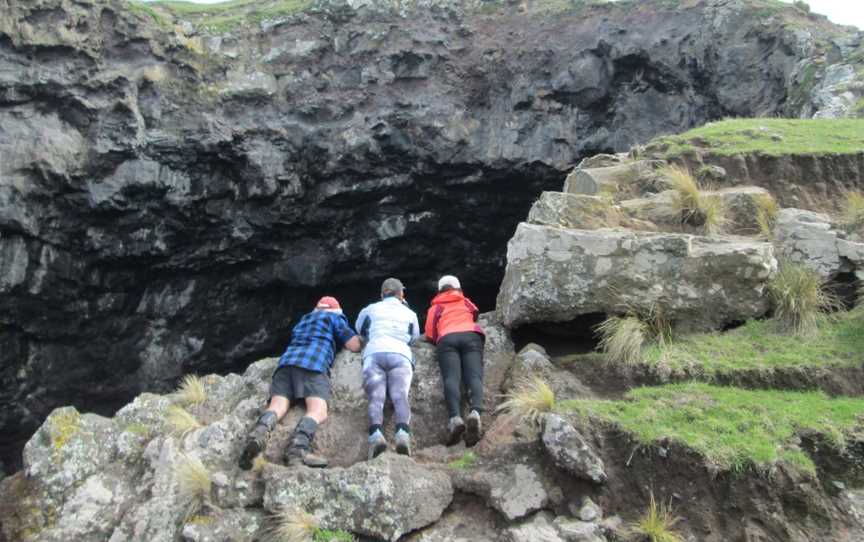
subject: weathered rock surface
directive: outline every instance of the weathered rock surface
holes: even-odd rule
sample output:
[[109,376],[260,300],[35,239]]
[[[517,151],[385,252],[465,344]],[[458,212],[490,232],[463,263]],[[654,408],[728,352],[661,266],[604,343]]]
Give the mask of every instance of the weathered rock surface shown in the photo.
[[565,180],[563,192],[572,194],[613,196],[620,191],[629,189],[633,185],[637,184],[640,178],[649,175],[663,163],[659,161],[647,161],[640,160],[627,162],[610,166],[593,168],[579,167],[573,170]]
[[859,273],[859,278],[864,279],[864,243],[848,239],[848,235],[834,224],[828,215],[797,209],[789,208],[780,210],[777,216],[774,232],[778,255],[791,262],[800,263],[809,267],[826,279],[834,277],[840,273]]
[[542,476],[534,464],[515,463],[472,471],[465,471],[454,473],[454,484],[460,491],[467,492],[481,496],[489,506],[501,513],[508,520],[520,519],[547,506],[549,499]]
[[[430,292],[439,273],[458,271],[481,305],[491,306],[502,272],[501,250],[533,198],[544,189],[557,188],[572,164],[597,151],[625,151],[634,143],[726,116],[808,115],[837,109],[823,99],[823,91],[838,92],[846,71],[831,66],[850,63],[860,39],[855,32],[811,21],[791,8],[767,13],[745,0],[708,0],[683,7],[659,1],[634,7],[614,4],[559,11],[540,1],[521,5],[449,1],[417,2],[317,0],[307,12],[267,20],[218,35],[200,34],[181,20],[160,24],[144,11],[115,0],[4,1],[0,23],[0,395],[4,464],[15,469],[22,444],[54,407],[73,402],[78,408],[109,414],[143,390],[166,390],[185,372],[227,372],[282,349],[294,316],[307,308],[324,290],[342,297],[350,313],[374,296],[385,269],[396,273],[417,292]],[[801,84],[808,78],[820,83],[817,96]]]
[[777,267],[772,246],[763,242],[702,237],[680,234],[637,233],[611,230],[570,230],[522,223],[509,243],[505,276],[498,299],[498,307],[505,325],[513,327],[532,322],[568,321],[585,314],[621,312],[624,307],[648,308],[660,303],[675,326],[685,329],[715,329],[727,322],[744,320],[764,314],[769,306],[764,294],[765,284]]
[[266,466],[263,477],[265,485],[264,507],[273,513],[287,507],[298,507],[315,516],[325,529],[341,529],[368,536],[393,541],[406,533],[426,526],[438,520],[453,498],[453,489],[447,473],[424,468],[405,456],[387,453],[372,461],[363,462],[345,469],[330,469],[288,468],[276,465]]
[[528,222],[533,224],[583,229],[595,229],[616,226],[619,222],[619,218],[613,209],[610,200],[599,196],[553,192],[542,192],[540,197],[533,205],[528,214]]
[[[607,477],[603,460],[579,432],[568,422],[558,414],[546,414],[543,419],[543,426],[542,441],[546,451],[558,466],[576,477],[588,480],[597,483],[603,483]],[[582,520],[589,521],[597,517],[596,513],[591,517],[594,508],[590,506],[582,506],[586,510]]]

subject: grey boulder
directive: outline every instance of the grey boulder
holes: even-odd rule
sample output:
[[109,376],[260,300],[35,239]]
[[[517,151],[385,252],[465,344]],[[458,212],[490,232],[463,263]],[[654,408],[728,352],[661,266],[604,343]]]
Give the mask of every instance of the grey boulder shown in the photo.
[[607,477],[604,462],[583,437],[573,426],[557,414],[546,414],[543,420],[542,442],[546,451],[553,460],[557,466],[577,477],[598,483],[604,483]]
[[268,511],[275,512],[287,506],[298,507],[315,516],[324,529],[342,529],[359,534],[394,541],[404,534],[431,524],[438,520],[453,498],[453,489],[449,476],[443,472],[425,468],[408,457],[387,453],[374,460],[356,464],[350,467],[319,470],[268,465],[263,472],[265,487],[264,506]]

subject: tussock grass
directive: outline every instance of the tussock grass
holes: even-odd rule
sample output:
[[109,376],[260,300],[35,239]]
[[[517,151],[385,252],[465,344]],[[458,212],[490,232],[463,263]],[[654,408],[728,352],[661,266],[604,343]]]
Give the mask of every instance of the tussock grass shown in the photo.
[[842,219],[843,224],[848,228],[854,230],[859,230],[864,229],[864,194],[859,191],[852,191],[847,194],[846,202],[844,207]]
[[671,501],[667,504],[660,503],[658,506],[652,490],[650,497],[648,507],[640,519],[633,523],[630,528],[631,533],[635,535],[640,539],[650,542],[683,542],[683,537],[674,530],[675,525],[680,522],[682,518],[674,515],[672,511]]
[[757,210],[756,220],[759,228],[759,234],[764,238],[768,239],[772,238],[777,215],[780,209],[775,199],[767,194],[761,194],[753,197],[753,202]]
[[272,542],[307,542],[314,539],[315,534],[319,529],[319,522],[314,516],[301,509],[293,507],[285,507],[270,516],[271,525],[267,531],[267,539]]
[[722,199],[718,197],[710,197],[705,195],[702,188],[690,172],[685,168],[673,165],[662,169],[661,175],[675,194],[672,203],[674,215],[683,223],[702,227],[704,234],[713,235],[721,232],[726,221],[725,216],[725,209]]
[[182,454],[180,459],[175,466],[174,474],[178,484],[178,494],[185,507],[184,519],[187,520],[197,515],[206,506],[211,505],[211,498],[212,480],[209,472],[198,457]]
[[513,390],[504,395],[505,401],[498,406],[496,410],[516,415],[533,423],[538,423],[542,415],[553,410],[555,406],[555,393],[542,378],[538,376],[524,378],[516,383]]
[[189,20],[199,29],[219,33],[231,31],[248,24],[257,24],[265,20],[270,20],[300,13],[313,6],[313,0],[230,0],[213,4],[202,4],[185,1],[161,0],[152,3],[172,13],[177,17]]
[[797,446],[797,433],[811,429],[826,435],[830,444],[839,448],[845,439],[837,436],[861,438],[859,417],[864,408],[864,398],[839,397],[831,398],[820,392],[800,392],[769,390],[749,390],[698,383],[688,383],[635,389],[627,393],[622,401],[572,400],[562,402],[560,407],[616,425],[644,445],[668,441],[682,445],[702,455],[711,470],[739,472],[750,470],[766,473],[779,461],[803,473],[815,475],[815,465],[808,455]]
[[170,405],[165,412],[165,421],[170,433],[177,436],[182,437],[195,430],[203,425],[191,414],[182,407],[178,405]]
[[175,397],[178,403],[188,405],[197,405],[205,402],[207,398],[206,391],[202,379],[196,375],[189,374],[184,377],[180,386],[175,393]]
[[672,337],[672,324],[666,315],[666,311],[661,303],[655,303],[646,309],[641,309],[634,306],[627,306],[627,313],[623,316],[611,316],[594,328],[600,337],[598,347],[604,354],[608,362],[623,364],[636,364],[642,361],[644,349],[654,342],[662,348],[668,344]]
[[811,335],[815,334],[821,317],[828,311],[840,308],[841,303],[836,296],[827,291],[823,280],[816,272],[800,264],[784,263],[767,286],[774,310],[774,316],[787,330],[800,335]]
[[595,328],[601,338],[598,347],[605,355],[608,362],[626,364],[636,363],[641,360],[642,351],[647,339],[648,332],[647,325],[635,316],[613,316],[608,318]]

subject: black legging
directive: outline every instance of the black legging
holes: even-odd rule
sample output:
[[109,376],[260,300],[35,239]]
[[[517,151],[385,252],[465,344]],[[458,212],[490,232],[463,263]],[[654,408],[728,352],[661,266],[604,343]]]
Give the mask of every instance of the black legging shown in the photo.
[[482,413],[483,399],[483,362],[484,336],[472,331],[450,333],[444,336],[437,344],[437,357],[444,387],[445,400],[451,418],[460,415],[461,392],[460,385],[464,381],[470,393],[471,408]]

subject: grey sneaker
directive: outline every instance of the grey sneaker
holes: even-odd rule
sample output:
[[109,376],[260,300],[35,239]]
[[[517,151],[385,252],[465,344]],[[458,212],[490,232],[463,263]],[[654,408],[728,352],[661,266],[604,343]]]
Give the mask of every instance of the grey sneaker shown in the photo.
[[409,456],[411,455],[411,437],[409,433],[403,429],[401,429],[396,432],[395,436],[396,452],[399,454]]
[[448,434],[447,445],[450,446],[454,445],[459,442],[466,428],[464,421],[460,416],[453,416],[448,423]]
[[474,446],[481,439],[481,418],[480,413],[476,410],[472,410],[466,418],[466,424],[467,426],[465,436],[465,440],[466,446]]
[[368,437],[368,459],[372,459],[384,452],[387,448],[387,442],[380,430],[377,430]]

